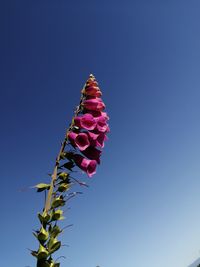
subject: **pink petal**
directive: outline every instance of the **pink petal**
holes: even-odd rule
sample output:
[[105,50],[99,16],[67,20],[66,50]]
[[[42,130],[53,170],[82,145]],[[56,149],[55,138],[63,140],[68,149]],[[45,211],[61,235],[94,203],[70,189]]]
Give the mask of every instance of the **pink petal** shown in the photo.
[[96,145],[102,148],[104,147],[104,141],[107,140],[107,136],[103,133],[99,134],[99,135],[96,141]]
[[87,113],[85,114],[81,117],[80,118],[80,126],[85,129],[89,130],[93,130],[96,126],[96,122],[94,118],[91,114]]
[[81,151],[84,150],[88,147],[89,147],[90,143],[88,137],[89,136],[85,133],[79,133],[76,137],[74,141],[76,145]]
[[97,98],[93,99],[85,100],[82,104],[84,108],[88,110],[101,111],[105,108],[105,105],[100,98]]
[[96,169],[97,163],[95,160],[91,160],[87,168],[87,173],[89,177],[91,177],[96,173]]
[[86,172],[89,177],[90,177],[94,174],[96,173],[96,169],[97,163],[95,160],[90,160],[78,154],[75,154],[74,157],[75,164],[81,169]]
[[77,136],[78,135],[74,132],[70,131],[67,135],[68,139],[72,144],[73,146],[75,143],[75,139]]
[[75,117],[74,118],[74,123],[76,126],[80,127],[80,124],[81,118],[77,116]]
[[99,150],[94,147],[91,147],[91,146],[86,149],[87,150],[82,151],[83,155],[90,159],[91,160],[95,160],[99,163],[97,164],[100,164],[100,157],[102,153],[103,152]]

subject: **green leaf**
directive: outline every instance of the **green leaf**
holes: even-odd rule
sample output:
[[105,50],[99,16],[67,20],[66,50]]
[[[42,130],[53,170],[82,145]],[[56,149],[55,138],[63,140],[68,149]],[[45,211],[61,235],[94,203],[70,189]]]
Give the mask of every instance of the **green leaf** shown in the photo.
[[65,183],[61,183],[58,188],[57,191],[61,192],[65,192],[65,191],[69,190],[70,186],[71,185],[67,183],[67,184]]
[[70,161],[73,159],[74,153],[70,152],[64,152],[63,155],[63,157],[69,160]]
[[76,165],[72,162],[70,161],[66,163],[62,166],[65,168],[71,171],[72,171],[72,168]]
[[61,220],[62,217],[63,219],[62,213],[63,215],[63,211],[59,209],[52,212],[52,220]]
[[39,212],[38,215],[38,217],[42,225],[44,222],[45,224],[49,222],[51,218],[51,217],[45,210],[42,214],[42,216]]
[[60,267],[60,263],[54,263],[52,267]]
[[40,231],[37,236],[38,240],[41,241],[46,241],[48,239],[49,235],[49,233],[42,227],[40,230]]
[[50,252],[51,254],[58,250],[61,246],[61,242],[59,241],[58,241],[55,243],[54,244],[51,248]]
[[65,204],[65,200],[63,200],[63,199],[60,195],[60,197],[55,198],[52,203],[51,206],[52,208],[56,208],[60,206],[63,206]]
[[56,238],[62,231],[59,227],[59,226],[56,225],[51,229],[50,234],[52,238]]
[[38,184],[34,187],[37,188],[37,192],[41,192],[45,190],[49,190],[50,186],[50,184],[49,184],[42,183]]
[[37,257],[39,260],[42,259],[46,259],[47,258],[49,254],[46,248],[44,247],[40,244],[40,245],[39,249],[37,253]]
[[69,174],[64,172],[61,172],[58,176],[58,178],[62,180],[63,181],[68,182],[69,180]]
[[65,152],[62,152],[60,155],[60,159],[64,160],[65,158]]
[[51,237],[48,243],[48,249],[50,254],[51,254],[58,250],[61,246],[61,242],[59,241],[56,240],[58,239]]

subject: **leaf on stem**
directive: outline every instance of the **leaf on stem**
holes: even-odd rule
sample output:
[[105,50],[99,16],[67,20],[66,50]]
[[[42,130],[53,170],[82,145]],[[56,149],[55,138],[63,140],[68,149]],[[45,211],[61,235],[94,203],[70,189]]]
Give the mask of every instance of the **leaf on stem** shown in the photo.
[[52,201],[51,208],[56,208],[60,206],[63,206],[65,204],[65,200],[61,197],[63,196],[60,196],[56,198]]
[[63,230],[60,229],[58,225],[56,225],[51,229],[50,234],[52,238],[56,238]]
[[37,236],[38,240],[41,241],[46,241],[48,239],[49,235],[49,233],[42,227],[40,230],[40,231]]
[[59,210],[54,210],[52,213],[52,220],[61,220],[65,218],[61,215],[63,214],[63,210],[57,209]]
[[65,191],[69,190],[70,186],[71,185],[67,183],[67,184],[65,183],[61,183],[58,188],[57,191],[61,192],[65,192]]
[[48,246],[49,253],[51,254],[58,250],[61,246],[61,242],[59,241],[57,241],[57,239],[53,237],[51,237],[49,241],[47,246]]
[[40,244],[40,245],[39,249],[37,253],[37,257],[39,260],[42,259],[46,259],[47,258],[49,254],[46,248]]
[[51,218],[51,217],[45,210],[42,214],[42,216],[39,212],[38,215],[38,217],[42,225],[44,222],[45,224],[49,222]]
[[49,190],[50,186],[50,184],[40,183],[41,184],[37,184],[37,185],[33,187],[37,188],[37,192],[41,192],[45,190]]

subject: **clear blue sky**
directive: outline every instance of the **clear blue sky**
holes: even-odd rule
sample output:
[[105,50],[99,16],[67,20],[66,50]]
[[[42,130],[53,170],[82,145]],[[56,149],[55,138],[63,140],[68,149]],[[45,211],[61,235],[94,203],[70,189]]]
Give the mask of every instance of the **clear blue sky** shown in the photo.
[[61,254],[68,258],[60,266],[67,267],[137,267],[186,267],[200,255],[200,68],[200,2],[196,0],[189,1],[111,0],[92,1],[70,0],[2,0],[0,4],[0,108],[1,131],[0,133],[1,191],[0,197],[1,209],[0,267],[16,267],[35,266],[35,261],[25,248],[36,249],[37,243],[31,232],[37,225],[36,213],[42,209],[43,196],[31,190],[20,192],[20,188],[27,188],[42,181],[47,182],[47,173],[51,172],[53,164],[66,128],[71,120],[74,108],[79,102],[81,87],[92,72],[99,81],[110,118],[111,132],[103,154],[101,166],[92,180],[87,178],[90,188],[71,202],[70,207],[66,214],[66,224],[74,223],[73,227],[64,232],[63,242],[70,247],[64,247]]

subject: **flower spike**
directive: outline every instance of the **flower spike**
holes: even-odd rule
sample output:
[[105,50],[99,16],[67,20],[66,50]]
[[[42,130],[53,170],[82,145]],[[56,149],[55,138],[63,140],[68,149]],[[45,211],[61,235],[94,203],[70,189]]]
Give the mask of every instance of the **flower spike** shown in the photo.
[[51,176],[51,184],[42,183],[35,186],[37,188],[37,192],[43,192],[47,193],[44,208],[42,212],[38,214],[40,226],[38,230],[33,233],[39,243],[39,247],[37,251],[32,251],[31,254],[37,258],[37,267],[59,267],[61,264],[53,260],[53,254],[61,248],[61,242],[57,239],[64,230],[61,230],[58,224],[59,221],[64,219],[63,214],[63,207],[72,197],[81,192],[70,192],[71,187],[75,184],[86,185],[85,182],[79,182],[79,179],[74,178],[71,174],[74,170],[74,168],[78,168],[89,177],[92,177],[96,172],[97,165],[100,164],[100,159],[104,145],[104,143],[107,139],[107,134],[109,130],[108,122],[109,118],[106,112],[104,111],[105,105],[101,98],[102,93],[96,80],[93,74],[90,75],[84,87],[81,92],[81,100],[74,113],[74,116],[70,125],[66,132],[65,137],[57,157],[52,175]]

